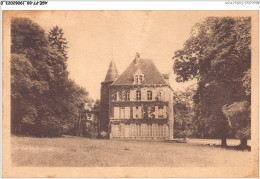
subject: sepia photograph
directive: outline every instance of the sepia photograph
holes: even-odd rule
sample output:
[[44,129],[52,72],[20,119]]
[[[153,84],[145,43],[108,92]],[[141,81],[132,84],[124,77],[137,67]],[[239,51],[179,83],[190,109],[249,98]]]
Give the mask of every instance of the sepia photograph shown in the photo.
[[[258,177],[258,29],[259,25],[258,11],[76,11],[36,10],[32,11],[3,11],[3,143],[4,171],[8,171],[5,176],[20,177],[29,175],[22,173],[15,175],[18,171],[42,170],[34,177],[83,177],[85,173],[77,172],[77,168],[82,169],[86,168],[85,172],[103,169],[104,173],[84,176],[123,177],[194,177],[198,176],[213,177]],[[103,174],[109,170],[112,174],[114,166],[116,175]],[[55,174],[55,168],[60,168],[63,174]],[[53,169],[52,174],[43,174],[45,170]],[[158,168],[157,175],[148,173],[150,168],[154,173]],[[66,174],[66,169],[73,171],[73,175]],[[159,173],[166,169],[170,169],[164,175]],[[208,167],[212,172],[207,173]],[[174,168],[171,173],[170,168]]]

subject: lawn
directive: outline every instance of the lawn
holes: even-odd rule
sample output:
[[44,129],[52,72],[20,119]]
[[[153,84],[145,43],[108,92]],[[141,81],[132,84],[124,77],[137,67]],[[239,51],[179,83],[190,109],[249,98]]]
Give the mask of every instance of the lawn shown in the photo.
[[125,167],[200,167],[204,166],[211,167],[215,167],[219,166],[224,167],[237,167],[241,166],[245,167],[250,166],[250,157],[251,152],[243,151],[230,150],[218,147],[201,145],[199,141],[194,140],[189,143],[171,143],[161,142],[109,140],[99,140],[75,137],[47,138],[15,137],[13,136],[11,140],[12,144],[12,161],[15,166],[26,166],[71,167],[118,167],[116,166]]

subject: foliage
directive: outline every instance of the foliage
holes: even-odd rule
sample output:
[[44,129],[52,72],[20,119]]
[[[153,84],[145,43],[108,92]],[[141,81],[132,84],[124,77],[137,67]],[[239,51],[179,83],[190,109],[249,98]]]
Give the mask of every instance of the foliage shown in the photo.
[[50,44],[52,47],[57,48],[57,50],[63,54],[66,59],[67,57],[67,53],[66,49],[68,48],[67,43],[67,42],[66,38],[63,37],[64,33],[62,29],[57,26],[54,27],[54,28],[50,30],[48,37]]
[[193,123],[194,113],[194,105],[191,100],[193,96],[195,93],[195,89],[193,88],[188,88],[186,91],[182,92],[183,91],[178,91],[174,92],[174,118],[174,137],[187,137],[194,136],[195,134],[195,127]]
[[242,80],[243,84],[243,86],[245,89],[246,96],[247,94],[250,98],[251,94],[251,69],[249,69],[243,74],[245,74]]
[[[78,117],[78,111],[81,104],[89,102],[88,94],[85,89],[80,87],[68,78],[67,63],[66,64],[67,59],[65,49],[66,40],[63,36],[63,32],[57,26],[53,29],[58,29],[58,33],[62,33],[62,38],[48,40],[44,30],[37,24],[26,18],[13,18],[11,24],[11,36],[12,40],[11,47],[11,114],[11,123],[12,133],[17,134],[39,136],[47,136],[51,137],[58,136],[71,129]],[[55,43],[59,44],[63,44],[62,48],[53,47]],[[52,36],[53,31],[48,35]]]
[[176,51],[173,59],[175,60],[173,68],[177,76],[176,80],[182,82],[197,78],[198,86],[194,99],[197,122],[199,130],[207,130],[199,132],[206,134],[209,137],[220,138],[225,139],[229,134],[229,130],[230,128],[227,117],[223,114],[222,106],[231,104],[238,101],[249,100],[245,93],[245,87],[249,88],[249,83],[243,83],[243,79],[248,82],[248,78],[244,77],[244,73],[250,69],[251,61],[251,21],[250,17],[237,17],[233,18],[229,17],[209,17],[202,22],[195,25],[192,30],[190,38],[186,41],[182,50]]
[[232,104],[223,106],[223,111],[230,121],[230,123],[232,127],[232,129],[236,131],[236,137],[239,138],[243,138],[250,139],[251,135],[251,129],[250,131],[251,123],[251,107],[249,102],[247,101],[243,101],[241,102],[235,102]]

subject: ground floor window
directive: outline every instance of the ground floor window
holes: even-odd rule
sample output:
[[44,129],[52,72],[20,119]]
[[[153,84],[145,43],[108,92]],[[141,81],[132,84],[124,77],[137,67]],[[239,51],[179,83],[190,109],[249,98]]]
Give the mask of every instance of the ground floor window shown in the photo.
[[126,124],[120,123],[122,124],[112,124],[111,127],[111,132],[113,137],[150,137],[167,138],[168,136],[168,125],[166,124]]

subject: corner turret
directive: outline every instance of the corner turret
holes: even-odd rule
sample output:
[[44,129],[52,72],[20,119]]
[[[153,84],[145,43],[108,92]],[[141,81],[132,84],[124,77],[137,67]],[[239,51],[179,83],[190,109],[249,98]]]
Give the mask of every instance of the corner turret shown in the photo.
[[117,79],[119,75],[115,64],[113,60],[110,63],[105,79],[101,84],[101,88],[100,107],[100,111],[99,115],[100,125],[100,132],[106,132],[107,134],[109,133],[108,128],[109,130],[109,86]]

